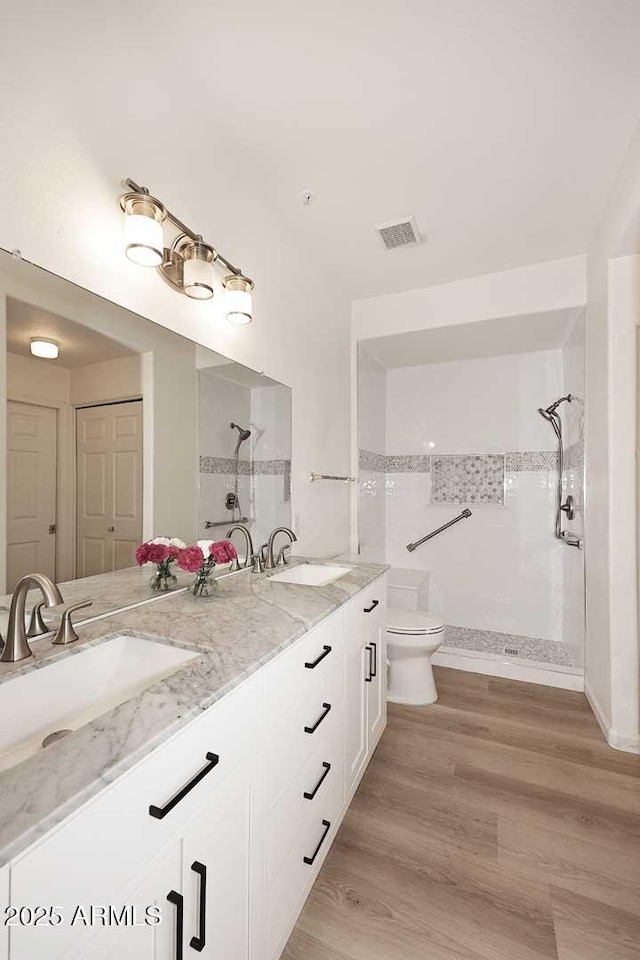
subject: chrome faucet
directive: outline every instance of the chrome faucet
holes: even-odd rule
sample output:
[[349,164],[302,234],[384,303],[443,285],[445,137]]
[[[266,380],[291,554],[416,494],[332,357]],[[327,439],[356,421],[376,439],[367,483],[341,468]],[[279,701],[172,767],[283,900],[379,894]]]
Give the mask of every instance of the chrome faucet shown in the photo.
[[[243,524],[234,524],[227,532],[226,536],[228,540],[234,532],[237,531],[241,532],[244,536],[245,540],[245,547],[246,551],[245,556],[245,560],[243,566],[246,569],[253,560],[254,548],[252,538],[249,530]],[[238,560],[237,569],[239,569],[240,565]]]
[[[293,531],[286,527],[277,527],[270,534],[266,548],[266,559],[265,566],[267,570],[272,570],[276,568],[278,564],[274,558],[274,543],[276,536],[280,533],[285,533],[289,537],[291,542],[297,541],[297,537]],[[284,562],[284,553],[282,550],[278,560]]]
[[44,598],[46,607],[52,607],[65,602],[57,586],[45,574],[28,574],[19,580],[14,590],[11,602],[6,641],[0,658],[0,662],[16,662],[33,655],[27,639],[25,624],[25,609],[27,594],[32,587],[39,588]]

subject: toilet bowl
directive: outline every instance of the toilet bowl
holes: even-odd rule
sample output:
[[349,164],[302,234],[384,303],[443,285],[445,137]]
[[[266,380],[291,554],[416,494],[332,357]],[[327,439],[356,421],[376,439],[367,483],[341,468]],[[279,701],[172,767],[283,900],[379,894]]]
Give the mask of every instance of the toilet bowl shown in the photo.
[[436,702],[438,697],[432,670],[431,657],[444,641],[444,622],[436,617],[420,611],[390,608],[387,615],[387,648],[389,675],[388,680],[388,698],[391,702],[416,705],[424,705]]

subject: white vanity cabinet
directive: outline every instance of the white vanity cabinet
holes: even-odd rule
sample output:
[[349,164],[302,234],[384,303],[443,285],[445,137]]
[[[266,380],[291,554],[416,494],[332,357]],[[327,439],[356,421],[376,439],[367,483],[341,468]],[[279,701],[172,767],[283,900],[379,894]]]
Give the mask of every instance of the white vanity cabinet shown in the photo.
[[161,745],[0,871],[0,898],[3,905],[56,908],[65,920],[58,925],[22,925],[0,930],[0,960],[183,960],[200,955],[205,960],[275,960],[279,958],[386,722],[385,577],[381,577]]
[[[103,928],[99,918],[89,925],[73,920],[78,908],[112,907],[116,914],[147,896],[161,905],[162,923],[132,935],[131,941],[142,942],[141,956],[157,960],[178,960],[176,932],[168,939],[166,931],[176,926],[182,909],[185,944],[197,933],[193,925],[200,920],[199,876],[192,868],[193,862],[203,863],[208,873],[206,913],[210,927],[224,915],[221,933],[229,942],[247,937],[250,892],[255,899],[260,891],[264,845],[263,830],[265,704],[264,677],[261,671],[199,717],[22,855],[11,866],[11,905],[56,906],[65,920],[58,926],[18,926],[10,928],[10,960],[49,960],[93,957],[100,943],[100,957],[121,956],[115,944],[119,930]],[[254,952],[239,953],[238,957],[259,960],[262,935],[258,925],[261,913],[257,902],[252,932]],[[166,900],[172,890],[183,899],[181,906]],[[128,943],[131,928],[122,927],[122,943]],[[211,948],[203,956],[218,957],[210,937]],[[238,844],[238,860],[229,845]]]

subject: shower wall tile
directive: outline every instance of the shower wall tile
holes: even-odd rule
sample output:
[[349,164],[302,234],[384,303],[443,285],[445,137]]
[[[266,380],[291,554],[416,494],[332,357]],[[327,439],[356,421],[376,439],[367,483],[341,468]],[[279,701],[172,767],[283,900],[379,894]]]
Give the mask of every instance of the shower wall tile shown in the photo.
[[433,503],[446,504],[486,504],[503,505],[505,500],[505,456],[500,454],[480,454],[465,456],[432,456],[431,499]]
[[565,451],[564,460],[565,469],[578,469],[583,467],[584,463],[584,440],[582,439],[570,445]]
[[413,455],[409,454],[403,455],[396,455],[392,454],[385,457],[386,465],[386,472],[391,473],[429,473],[431,469],[431,456],[427,454],[423,454]]
[[[238,471],[240,475],[249,476],[284,476],[290,468],[290,461],[279,459],[274,460],[238,460]],[[200,474],[206,474],[235,475],[235,459],[228,458],[200,456]]]
[[384,454],[378,453],[369,450],[359,449],[359,467],[360,471],[376,473],[386,473],[386,459]]
[[510,472],[527,472],[556,470],[558,463],[558,456],[556,451],[521,451],[523,452],[506,453],[506,469]]

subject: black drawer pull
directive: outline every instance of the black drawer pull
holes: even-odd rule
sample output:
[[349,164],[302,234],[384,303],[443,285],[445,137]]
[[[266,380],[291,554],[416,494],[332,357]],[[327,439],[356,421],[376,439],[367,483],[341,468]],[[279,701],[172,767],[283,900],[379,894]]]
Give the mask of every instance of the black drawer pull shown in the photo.
[[311,792],[304,792],[303,797],[308,800],[313,800],[329,772],[331,768],[331,764],[324,761],[322,765],[324,769],[322,773],[320,778]]
[[331,709],[331,704],[325,702],[322,704],[323,708],[323,712],[312,727],[304,726],[304,731],[309,734],[313,734],[317,729],[329,713]]
[[310,662],[305,662],[305,668],[309,669],[313,669],[318,666],[321,661],[332,652],[332,647],[328,645],[323,645],[323,651],[314,661]]
[[379,600],[373,600],[370,607],[366,608],[363,608],[363,612],[368,613],[372,612],[379,604]]
[[202,952],[206,944],[206,893],[207,869],[205,865],[198,861],[194,861],[191,866],[191,870],[198,874],[200,878],[199,913],[199,935],[191,938],[190,947],[198,952]]
[[324,842],[331,827],[331,823],[323,818],[322,823],[325,829],[321,838],[314,852],[311,857],[304,856],[303,860],[305,864],[312,865],[314,862]]
[[173,904],[176,908],[175,945],[175,953],[174,960],[183,960],[183,937],[184,915],[184,900],[183,896],[174,890],[171,890],[167,896],[167,901]]
[[376,642],[371,642],[371,646],[373,655],[373,661],[371,673],[372,678],[377,676],[377,646]]
[[365,678],[365,682],[372,682],[373,676],[373,657],[371,645],[367,644],[365,648],[368,656],[367,672],[367,676]]
[[159,819],[163,819],[193,788],[208,774],[212,771],[219,761],[219,756],[211,752],[207,752],[206,757],[208,763],[179,791],[162,807],[150,804],[149,813],[152,817]]

